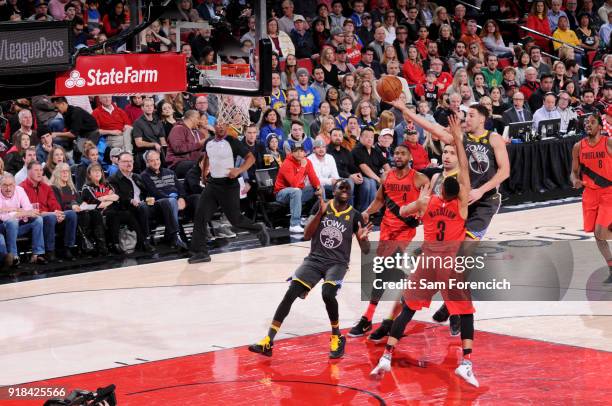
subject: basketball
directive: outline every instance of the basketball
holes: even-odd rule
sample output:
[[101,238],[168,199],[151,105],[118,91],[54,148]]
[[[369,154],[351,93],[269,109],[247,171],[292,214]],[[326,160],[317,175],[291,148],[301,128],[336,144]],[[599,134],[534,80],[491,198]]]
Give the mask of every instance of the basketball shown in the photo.
[[403,90],[402,82],[395,76],[390,76],[388,75],[383,77],[378,81],[377,86],[377,92],[383,101],[388,102],[392,102],[398,99]]

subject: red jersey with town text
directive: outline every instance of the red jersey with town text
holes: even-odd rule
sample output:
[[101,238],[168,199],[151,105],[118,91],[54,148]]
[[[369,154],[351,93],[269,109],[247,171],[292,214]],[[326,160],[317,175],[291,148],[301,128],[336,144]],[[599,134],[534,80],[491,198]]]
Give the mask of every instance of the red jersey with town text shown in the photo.
[[[579,163],[590,171],[612,182],[612,157],[608,152],[607,145],[608,137],[602,136],[597,144],[593,146],[590,146],[587,138],[581,140],[580,146]],[[602,187],[596,184],[594,180],[589,174],[582,170],[582,180],[586,188],[595,189],[601,189]]]

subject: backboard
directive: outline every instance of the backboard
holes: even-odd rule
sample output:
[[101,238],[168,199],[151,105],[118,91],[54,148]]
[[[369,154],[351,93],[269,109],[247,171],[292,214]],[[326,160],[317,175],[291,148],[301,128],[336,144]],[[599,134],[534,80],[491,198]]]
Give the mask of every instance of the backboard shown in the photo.
[[[185,44],[184,38],[191,32],[197,31],[198,37],[192,44],[198,49],[191,49],[192,56],[188,65],[188,91],[195,93],[206,93],[248,96],[268,95],[271,90],[271,74],[272,46],[270,40],[264,37],[266,32],[266,0],[256,0],[254,9],[244,7],[237,10],[217,11],[222,16],[212,19],[208,22],[178,22],[175,28],[176,44]],[[226,20],[240,18],[248,24],[249,31],[241,36],[240,40],[236,40],[236,31],[232,32],[232,25]],[[206,38],[210,38],[211,34],[214,39],[214,48],[219,50],[217,54],[207,46],[198,46],[198,44],[206,44]]]

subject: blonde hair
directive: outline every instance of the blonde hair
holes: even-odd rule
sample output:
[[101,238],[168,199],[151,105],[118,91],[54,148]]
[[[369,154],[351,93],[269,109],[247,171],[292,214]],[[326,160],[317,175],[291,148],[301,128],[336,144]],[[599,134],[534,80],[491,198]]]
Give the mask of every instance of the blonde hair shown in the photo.
[[[55,168],[52,173],[51,180],[50,179],[51,185],[55,186],[59,188],[63,187],[60,182],[60,178],[62,170],[66,170],[70,171],[70,166],[66,163],[59,163]],[[72,174],[68,177],[67,186],[76,194],[76,188],[74,185],[72,178]]]
[[376,132],[379,133],[383,129],[387,128],[393,130],[394,130],[395,126],[395,117],[393,113],[387,110],[381,112],[378,123],[376,125]]

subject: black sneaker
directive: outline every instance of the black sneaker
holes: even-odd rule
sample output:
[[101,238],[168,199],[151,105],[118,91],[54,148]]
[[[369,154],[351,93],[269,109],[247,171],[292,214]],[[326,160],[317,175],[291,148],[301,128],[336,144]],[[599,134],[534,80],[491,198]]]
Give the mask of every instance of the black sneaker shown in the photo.
[[344,336],[332,335],[330,339],[330,348],[329,359],[336,359],[341,358],[344,354],[346,339]]
[[370,340],[376,342],[378,342],[382,340],[388,336],[392,326],[393,322],[393,320],[389,319],[384,319],[381,324],[368,338]]
[[372,325],[371,321],[369,321],[363,316],[362,316],[358,323],[352,327],[348,334],[349,337],[359,337],[364,336],[366,332],[370,331],[372,329]]
[[195,254],[188,259],[188,263],[191,264],[207,262],[211,262],[211,258],[209,254],[200,252]]
[[445,304],[443,304],[434,314],[432,317],[434,321],[439,322],[437,323],[442,323],[446,322],[449,318],[450,315],[447,308]]
[[253,344],[248,347],[248,350],[251,352],[258,353],[268,357],[272,356],[273,343],[270,339],[268,335],[266,337],[257,343]]
[[451,317],[450,315],[450,324],[449,322],[450,334],[452,336],[457,336],[460,334],[461,330],[461,323],[460,316],[456,315],[452,315]]
[[261,246],[266,246],[270,244],[270,236],[268,232],[267,227],[262,223],[256,223],[261,226],[261,231],[257,234],[257,238],[259,239]]

